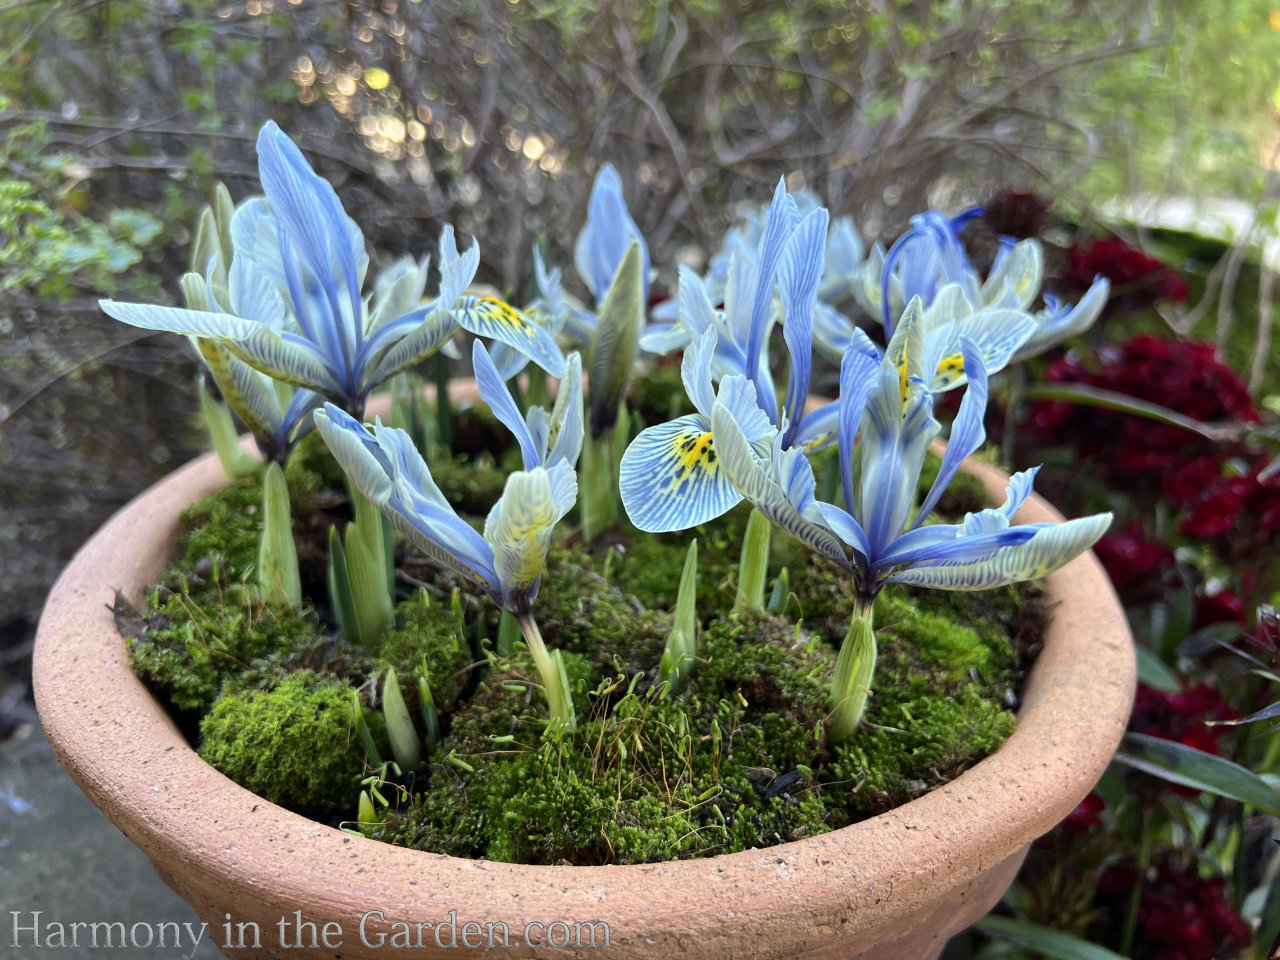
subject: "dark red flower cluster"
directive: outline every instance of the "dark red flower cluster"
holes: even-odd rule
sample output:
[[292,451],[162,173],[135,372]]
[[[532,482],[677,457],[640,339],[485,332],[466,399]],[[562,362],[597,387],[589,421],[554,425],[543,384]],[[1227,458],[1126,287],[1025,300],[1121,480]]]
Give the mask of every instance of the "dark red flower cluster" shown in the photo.
[[[1221,698],[1217,692],[1205,682],[1174,693],[1159,691],[1143,685],[1139,685],[1129,725],[1130,731],[1177,742],[1214,755],[1219,755],[1219,740],[1222,728],[1205,726],[1204,721],[1238,720],[1241,714]],[[1184,788],[1174,788],[1184,793]]]
[[1142,882],[1142,893],[1137,915],[1138,927],[1133,954],[1134,960],[1214,960],[1232,956],[1252,943],[1251,928],[1227,901],[1225,882],[1220,877],[1202,878],[1194,865],[1185,868],[1166,862],[1152,867],[1145,878],[1139,878],[1133,866],[1115,866],[1102,873],[1098,884],[1099,896],[1113,908],[1109,913],[1122,917],[1134,884]]
[[1256,455],[1247,471],[1236,475],[1228,474],[1221,470],[1188,499],[1177,503],[1186,510],[1178,529],[1189,535],[1208,539],[1217,538],[1223,540],[1223,555],[1229,558],[1259,556],[1270,550],[1280,538],[1280,474],[1273,474],[1263,479],[1262,473],[1269,460],[1265,455]]
[[1165,593],[1175,580],[1175,558],[1173,550],[1160,541],[1148,538],[1137,520],[1131,520],[1119,529],[1112,529],[1095,544],[1094,551],[1106,570],[1117,591],[1127,602],[1135,603],[1157,599]]
[[1111,281],[1111,304],[1131,309],[1144,309],[1163,299],[1181,303],[1189,298],[1190,290],[1186,282],[1176,270],[1134,248],[1117,236],[1092,240],[1085,245],[1078,241],[1067,249],[1068,263],[1063,279],[1066,284],[1083,289],[1087,288],[1099,273]]
[[1195,590],[1193,597],[1194,603],[1193,628],[1198,629],[1215,624],[1226,623],[1243,623],[1244,615],[1244,605],[1239,595],[1233,590],[1225,587],[1211,592],[1202,585]]
[[1091,792],[1084,799],[1058,826],[1058,830],[1069,840],[1077,838],[1082,834],[1102,826],[1102,821],[1100,815],[1105,808],[1105,803],[1097,794]]
[[[1092,355],[1067,354],[1050,363],[1045,379],[1057,383],[1080,383],[1148,401],[1206,423],[1229,421],[1255,422],[1260,418],[1239,375],[1218,359],[1210,343],[1168,340],[1142,335],[1116,347],[1105,348]],[[1082,455],[1099,457],[1113,479],[1129,487],[1158,486],[1180,506],[1184,506],[1222,472],[1223,448],[1182,428],[1135,416],[1064,401],[1050,401],[1034,404],[1029,426],[1047,441],[1071,445]]]

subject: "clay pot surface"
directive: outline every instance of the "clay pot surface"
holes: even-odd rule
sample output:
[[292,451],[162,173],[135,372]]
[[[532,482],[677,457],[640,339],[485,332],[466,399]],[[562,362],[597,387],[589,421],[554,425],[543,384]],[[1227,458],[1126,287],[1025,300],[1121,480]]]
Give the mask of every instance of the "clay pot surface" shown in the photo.
[[[117,586],[138,605],[171,554],[181,509],[226,482],[213,455],[192,462],[127,505],[80,551],[55,585],[40,623],[33,662],[36,699],[48,738],[71,776],[208,924],[208,937],[232,957],[449,957],[468,945],[503,944],[503,923],[512,943],[533,942],[582,944],[565,950],[506,949],[503,956],[593,956],[754,960],[800,957],[816,960],[933,960],[951,936],[988,912],[1011,883],[1031,843],[1070,813],[1100,778],[1124,732],[1135,687],[1135,658],[1127,622],[1103,569],[1090,552],[1046,578],[1050,615],[1042,651],[1026,684],[1017,730],[1001,749],[946,786],[880,816],[817,837],[714,858],[625,866],[533,866],[466,860],[390,846],[315,823],[254,796],[201,761],[133,672],[109,608]],[[980,463],[965,468],[983,480],[994,503],[1003,501],[1006,476]],[[1020,523],[1062,518],[1034,495],[1016,517]],[[297,910],[305,926],[301,951],[280,946],[282,917],[286,944],[295,944]],[[392,938],[404,921],[410,947]]]

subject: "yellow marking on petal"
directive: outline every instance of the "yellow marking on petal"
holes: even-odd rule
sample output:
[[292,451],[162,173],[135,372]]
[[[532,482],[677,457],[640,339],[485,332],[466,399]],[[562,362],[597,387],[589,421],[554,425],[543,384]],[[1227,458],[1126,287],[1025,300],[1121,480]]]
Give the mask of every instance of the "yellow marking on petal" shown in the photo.
[[941,379],[940,387],[944,387],[953,383],[963,375],[965,368],[963,354],[955,354],[941,360],[937,367],[937,377]]
[[689,477],[696,472],[705,472],[712,475],[719,469],[713,443],[712,433],[708,431],[699,434],[691,433],[678,434],[671,439],[672,450],[680,464],[678,471],[673,478],[669,488],[680,494]]
[[531,336],[533,332],[532,324],[521,312],[504,301],[491,297],[481,297],[472,308],[479,311],[482,316],[515,331],[524,336]]
[[830,434],[822,434],[804,444],[802,448],[805,454],[809,454],[814,452],[828,440]]

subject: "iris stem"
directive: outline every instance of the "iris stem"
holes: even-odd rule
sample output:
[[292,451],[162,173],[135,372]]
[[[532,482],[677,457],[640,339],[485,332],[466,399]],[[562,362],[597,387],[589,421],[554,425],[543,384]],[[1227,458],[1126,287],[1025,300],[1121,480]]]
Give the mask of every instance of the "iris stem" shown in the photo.
[[571,732],[576,728],[573,702],[568,680],[560,650],[548,651],[539,629],[531,614],[516,617],[541,679],[549,702],[551,719],[550,731],[556,734]]
[[734,611],[763,610],[765,600],[764,595],[771,541],[772,523],[759,509],[753,509],[747,524],[740,556],[739,584]]

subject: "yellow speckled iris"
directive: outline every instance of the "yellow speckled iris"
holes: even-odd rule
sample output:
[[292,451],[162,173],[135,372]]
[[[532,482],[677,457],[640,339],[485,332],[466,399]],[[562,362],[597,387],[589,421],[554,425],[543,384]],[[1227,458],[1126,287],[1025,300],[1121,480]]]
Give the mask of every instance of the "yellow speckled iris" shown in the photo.
[[485,318],[508,327],[523,335],[529,335],[533,332],[530,322],[517,310],[505,302],[496,298],[484,297],[478,300],[474,308]]

